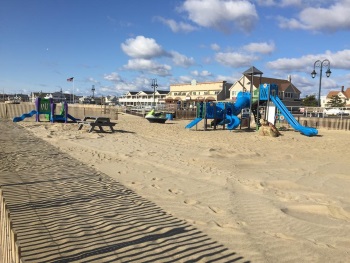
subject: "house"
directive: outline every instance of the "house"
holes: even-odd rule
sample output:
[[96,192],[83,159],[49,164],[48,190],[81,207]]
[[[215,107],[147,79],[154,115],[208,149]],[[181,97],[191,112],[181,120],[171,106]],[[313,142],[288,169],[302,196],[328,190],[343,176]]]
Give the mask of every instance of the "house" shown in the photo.
[[140,91],[136,92],[130,91],[123,95],[119,98],[119,104],[123,105],[124,106],[140,106],[138,107],[150,106],[156,104],[163,104],[165,103],[165,99],[169,91],[159,90],[154,91],[156,92],[150,91]]
[[346,103],[345,107],[350,107],[350,88],[348,88],[345,90],[344,91],[344,86],[342,86],[340,91],[330,91],[327,95],[325,99],[326,100],[322,100],[322,104],[321,106],[323,107],[330,101],[333,96],[337,96]]
[[107,105],[111,105],[113,106],[118,104],[118,98],[115,96],[106,96],[105,99],[104,103]]
[[[240,79],[233,84],[229,90],[230,94],[230,99],[235,101],[239,92],[243,91],[250,92],[252,87],[252,92],[257,92],[257,90],[260,85],[265,83],[270,84],[274,84],[278,85],[278,96],[283,102],[287,106],[300,106],[301,102],[300,96],[301,92],[292,84],[290,80],[271,78],[256,76],[250,77],[252,76],[243,75]],[[251,87],[251,81],[253,81],[253,85]]]
[[232,83],[228,83],[225,81],[208,82],[204,82],[200,83],[195,80],[192,80],[191,83],[179,84],[174,84],[170,85],[170,91],[166,98],[166,103],[176,103],[180,105],[184,108],[196,105],[197,102],[204,101],[220,101],[225,100],[229,98],[229,89],[232,85]]

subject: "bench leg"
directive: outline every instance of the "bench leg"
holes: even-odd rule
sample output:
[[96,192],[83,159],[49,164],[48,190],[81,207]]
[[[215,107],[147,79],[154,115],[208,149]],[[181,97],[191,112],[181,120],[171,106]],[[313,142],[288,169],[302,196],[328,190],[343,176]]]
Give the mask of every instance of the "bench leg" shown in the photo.
[[83,124],[80,124],[78,130],[81,130],[83,126]]
[[114,131],[113,126],[111,124],[110,128],[113,133]]
[[104,132],[103,128],[101,127],[103,126],[99,126],[100,131],[103,132]]
[[91,126],[91,127],[88,132],[90,133],[91,132],[94,130],[94,126]]

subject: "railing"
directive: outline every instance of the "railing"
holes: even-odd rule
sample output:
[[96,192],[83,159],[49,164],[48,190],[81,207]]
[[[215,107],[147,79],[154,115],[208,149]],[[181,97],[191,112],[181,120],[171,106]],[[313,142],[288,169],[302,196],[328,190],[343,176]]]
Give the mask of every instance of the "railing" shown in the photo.
[[1,188],[0,190],[0,262],[5,263],[24,263],[21,259],[21,249],[18,243],[17,239],[17,235],[13,228],[9,210],[8,210],[3,193]]

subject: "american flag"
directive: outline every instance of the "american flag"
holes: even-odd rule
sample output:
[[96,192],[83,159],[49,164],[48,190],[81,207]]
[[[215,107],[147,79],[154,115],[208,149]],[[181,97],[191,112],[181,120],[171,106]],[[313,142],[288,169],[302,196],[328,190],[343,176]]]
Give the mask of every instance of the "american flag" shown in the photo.
[[72,77],[67,79],[68,82],[72,82],[74,78],[75,77]]

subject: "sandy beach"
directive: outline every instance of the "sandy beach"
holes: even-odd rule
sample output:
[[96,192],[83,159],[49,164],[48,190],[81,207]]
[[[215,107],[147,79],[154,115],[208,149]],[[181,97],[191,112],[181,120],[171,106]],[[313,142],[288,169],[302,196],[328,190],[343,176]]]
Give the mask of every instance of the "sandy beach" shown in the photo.
[[[65,191],[72,193],[79,188],[94,189],[99,183],[108,182],[102,189],[107,190],[116,187],[121,191],[131,191],[141,210],[153,205],[163,211],[156,217],[167,227],[161,232],[171,231],[174,224],[194,232],[199,231],[205,236],[193,234],[187,249],[201,245],[201,249],[187,257],[172,257],[166,247],[156,246],[147,255],[164,253],[164,258],[127,258],[108,262],[183,262],[187,261],[200,262],[315,262],[350,262],[350,132],[321,129],[318,136],[308,137],[292,130],[282,131],[282,136],[276,138],[260,136],[257,132],[221,130],[203,131],[203,124],[198,125],[199,130],[183,128],[190,121],[180,120],[168,121],[164,124],[149,123],[141,117],[119,114],[114,133],[88,132],[85,128],[78,130],[78,124],[21,122],[14,125],[20,134],[23,127],[34,138],[46,141],[57,154],[79,164],[70,166],[68,170],[80,169],[74,177],[74,181]],[[139,210],[126,211],[117,215],[126,219],[120,233],[126,236],[132,232],[142,238],[142,231],[130,230],[135,225],[133,220],[127,220]],[[211,250],[212,242],[224,247],[226,252],[198,257],[205,249]],[[98,212],[91,208],[86,215],[80,214],[82,225]],[[40,169],[26,162],[27,171],[32,175],[40,174]],[[107,197],[110,211],[117,207],[112,195]],[[129,245],[128,249],[142,249],[142,242]],[[164,212],[171,217],[166,225],[163,221]],[[51,173],[55,176],[62,171],[54,168]],[[94,203],[94,196],[86,192],[90,201]],[[85,176],[87,170],[95,180]],[[116,215],[111,212],[107,215],[112,218]],[[181,242],[175,236],[172,242]],[[85,235],[73,231],[72,235]],[[69,217],[68,209],[64,214]],[[64,247],[64,241],[58,246]],[[83,249],[77,246],[76,250]]]

